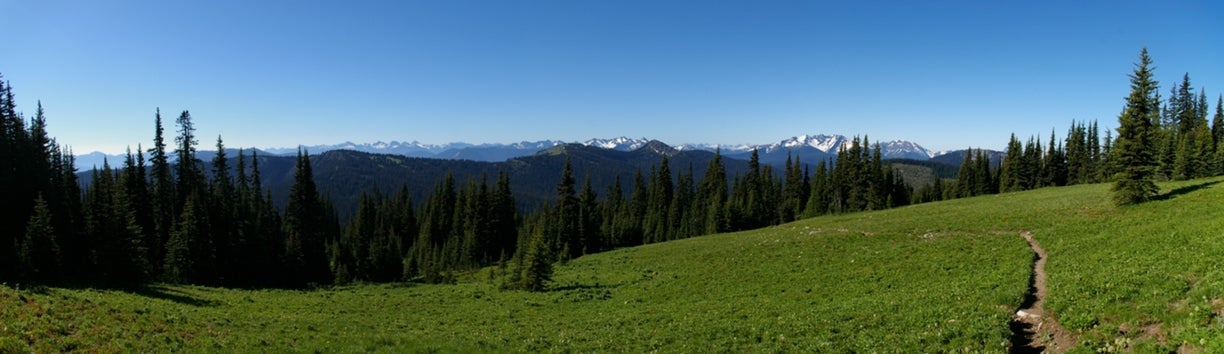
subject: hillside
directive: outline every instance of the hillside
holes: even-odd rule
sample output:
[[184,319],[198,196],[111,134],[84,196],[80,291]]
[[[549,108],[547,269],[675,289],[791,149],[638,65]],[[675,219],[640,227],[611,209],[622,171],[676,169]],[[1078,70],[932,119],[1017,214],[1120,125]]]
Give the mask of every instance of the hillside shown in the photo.
[[1164,199],[1123,209],[1108,203],[1108,185],[1089,185],[971,198],[874,212],[815,218],[755,231],[710,236],[625,249],[580,258],[558,267],[552,292],[530,293],[497,290],[496,267],[467,275],[453,285],[377,285],[341,287],[314,291],[216,289],[203,287],[153,286],[137,291],[48,288],[21,289],[0,285],[0,350],[163,351],[176,348],[372,351],[651,351],[958,351],[963,349],[1002,353],[1010,346],[1008,322],[1025,295],[1034,255],[1019,233],[1028,230],[1046,248],[1049,293],[1045,311],[1069,330],[1082,352],[1115,349],[1143,352],[1224,349],[1224,275],[1216,261],[1224,256],[1224,210],[1217,207],[1224,194],[1220,178],[1163,184]]
[[[342,216],[352,212],[362,193],[377,190],[389,194],[406,185],[416,203],[423,202],[435,185],[449,173],[460,183],[486,176],[493,182],[500,170],[508,172],[516,199],[521,208],[530,210],[538,207],[555,196],[555,187],[566,158],[570,158],[579,183],[589,176],[595,191],[602,193],[619,177],[623,190],[632,191],[634,174],[639,168],[645,176],[662,161],[661,149],[667,154],[672,174],[687,173],[690,165],[695,176],[702,176],[714,153],[706,151],[676,151],[661,143],[656,142],[633,151],[620,151],[576,144],[559,145],[532,155],[499,162],[411,157],[346,150],[334,150],[311,155],[315,179],[322,193],[329,196]],[[258,161],[263,185],[271,191],[274,203],[284,203],[294,180],[295,157],[261,154]],[[747,161],[723,157],[729,179],[748,169]],[[84,184],[92,182],[92,171],[82,171],[77,174]],[[236,164],[236,151],[229,151],[229,166],[233,169]],[[208,164],[215,153],[200,153],[200,159]],[[111,164],[112,168],[122,168],[121,160]],[[212,171],[206,165],[203,170]]]

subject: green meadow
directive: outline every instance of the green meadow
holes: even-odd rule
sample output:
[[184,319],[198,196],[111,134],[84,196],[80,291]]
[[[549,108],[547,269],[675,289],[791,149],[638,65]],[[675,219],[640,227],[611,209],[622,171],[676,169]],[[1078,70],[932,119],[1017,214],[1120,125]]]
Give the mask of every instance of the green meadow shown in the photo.
[[382,352],[649,352],[1006,352],[1010,345],[1009,321],[1025,297],[1034,255],[1020,233],[1028,230],[1046,250],[1049,294],[1044,309],[1072,334],[1076,345],[1071,352],[1111,352],[1224,351],[1224,186],[1219,178],[1161,184],[1163,198],[1146,204],[1118,208],[1111,203],[1108,185],[1082,185],[947,201],[880,211],[813,218],[754,231],[706,236],[618,250],[582,257],[557,266],[551,290],[539,293],[499,290],[501,270],[495,267],[464,274],[450,285],[392,284],[343,286],[310,291],[225,289],[191,286],[156,285],[138,290],[110,290],[0,285],[0,352],[265,351]]

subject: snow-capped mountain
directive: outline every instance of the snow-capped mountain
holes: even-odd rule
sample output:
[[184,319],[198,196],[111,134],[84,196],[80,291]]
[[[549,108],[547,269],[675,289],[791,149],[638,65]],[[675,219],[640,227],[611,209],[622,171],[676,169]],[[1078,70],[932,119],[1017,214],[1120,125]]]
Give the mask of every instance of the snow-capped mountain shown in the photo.
[[[440,144],[427,144],[416,141],[406,142],[399,141],[364,143],[345,142],[340,144],[303,146],[312,155],[334,150],[352,150],[364,152],[426,158],[455,159],[495,162],[528,155],[567,143],[559,140],[542,140],[511,143],[496,143],[474,144],[459,142]],[[710,151],[721,150],[723,154],[731,158],[748,159],[755,148],[762,163],[781,165],[789,157],[794,156],[808,162],[823,160],[835,156],[844,145],[852,142],[844,135],[804,134],[769,144],[685,144],[668,147],[674,152],[701,150]],[[914,142],[896,140],[880,143],[882,157],[889,159],[900,158],[922,160],[929,159],[938,155]],[[644,138],[630,138],[623,136],[609,139],[596,138],[583,141],[583,145],[618,151],[632,151],[650,146],[655,140]],[[101,167],[103,158],[108,158],[111,166],[118,166],[122,161],[122,155],[108,155],[97,152],[77,156],[76,165],[82,171],[96,166]],[[297,154],[298,147],[262,149],[261,153],[280,155]]]
[[936,153],[913,142],[897,140],[879,143],[882,157],[887,158],[898,158],[920,160],[927,160],[935,156]]
[[841,147],[850,141],[844,136],[840,135],[806,135],[793,137],[770,145],[763,148],[767,152],[771,152],[780,149],[792,149],[804,147],[811,148],[827,153],[836,154]]
[[614,139],[601,139],[597,138],[588,140],[582,143],[583,145],[596,147],[613,150],[624,151],[632,151],[642,147],[652,140],[646,138],[634,139],[622,136]]
[[[799,156],[804,159],[821,158],[837,154],[843,146],[852,143],[851,139],[841,135],[827,135],[823,134],[813,135],[804,134],[770,144],[753,145],[749,144],[733,145],[703,144],[687,144],[678,146],[676,150],[703,150],[712,151],[719,149],[731,156],[748,155],[754,148],[762,155],[776,155],[783,160],[788,153]],[[882,157],[886,159],[903,158],[907,159],[926,160],[934,156],[933,152],[916,143],[902,140],[879,142]],[[873,146],[877,143],[872,141]]]

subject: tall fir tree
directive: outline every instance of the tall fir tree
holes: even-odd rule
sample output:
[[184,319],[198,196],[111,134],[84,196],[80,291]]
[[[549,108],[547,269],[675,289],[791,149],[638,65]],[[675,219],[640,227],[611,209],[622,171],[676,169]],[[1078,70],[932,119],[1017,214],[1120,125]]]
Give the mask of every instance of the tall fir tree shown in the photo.
[[[176,219],[180,213],[181,205],[176,202],[178,198],[175,191],[175,184],[166,150],[167,146],[164,137],[164,129],[159,107],[155,114],[155,133],[152,147],[148,151],[150,155],[150,181],[149,185],[154,228],[153,245],[165,245],[171,233],[177,226]],[[162,262],[166,257],[164,247],[157,246],[151,250],[153,261],[157,269],[164,269]]]
[[284,265],[287,272],[286,277],[289,286],[307,286],[313,284],[327,284],[332,280],[325,246],[328,242],[327,237],[328,226],[325,220],[328,216],[313,176],[309,153],[304,151],[298,151],[294,180],[285,209],[284,224],[285,241],[284,250]]
[[728,230],[728,221],[726,213],[726,206],[728,195],[728,189],[726,169],[722,159],[720,148],[708,163],[705,174],[699,184],[695,202],[700,211],[698,217],[702,219],[703,227],[701,233],[706,234],[714,234]]
[[552,221],[552,234],[551,238],[555,244],[554,249],[559,260],[567,260],[580,256],[583,246],[580,237],[579,202],[576,189],[576,181],[573,175],[572,166],[568,155],[563,166],[561,178],[556,187],[555,212]]
[[1126,104],[1119,118],[1118,136],[1114,142],[1112,159],[1120,171],[1114,178],[1114,201],[1120,205],[1141,203],[1150,200],[1158,193],[1159,189],[1154,182],[1156,163],[1154,153],[1155,134],[1153,122],[1158,116],[1158,104],[1153,97],[1158,84],[1153,75],[1152,61],[1146,48],[1141,51],[1140,59],[1131,75],[1131,93],[1127,96]]
[[34,210],[27,225],[26,230],[19,254],[21,279],[34,282],[47,282],[56,280],[61,277],[61,256],[55,230],[52,226],[52,216],[45,200],[40,196],[36,199]]

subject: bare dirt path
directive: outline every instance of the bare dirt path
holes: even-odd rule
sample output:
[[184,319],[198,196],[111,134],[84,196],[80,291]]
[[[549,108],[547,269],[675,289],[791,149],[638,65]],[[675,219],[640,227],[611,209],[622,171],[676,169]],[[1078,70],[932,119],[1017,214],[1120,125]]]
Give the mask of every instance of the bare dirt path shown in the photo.
[[1047,257],[1046,252],[1027,230],[1021,234],[1029,244],[1034,253],[1033,271],[1030,276],[1029,288],[1024,301],[1016,312],[1010,324],[1013,333],[1011,353],[1039,353],[1043,352],[1060,353],[1065,351],[1075,344],[1074,340],[1066,329],[1059,325],[1052,316],[1047,316],[1042,308],[1047,294],[1045,264]]

